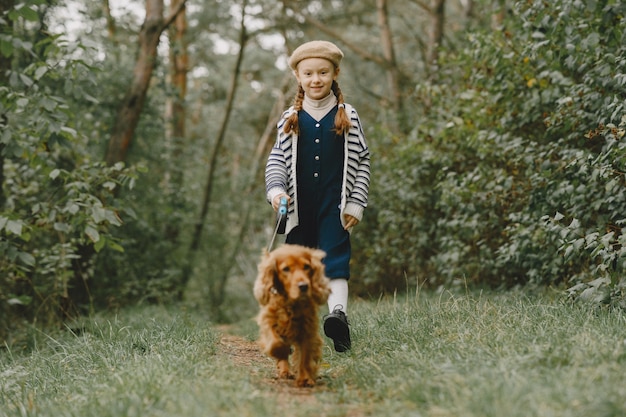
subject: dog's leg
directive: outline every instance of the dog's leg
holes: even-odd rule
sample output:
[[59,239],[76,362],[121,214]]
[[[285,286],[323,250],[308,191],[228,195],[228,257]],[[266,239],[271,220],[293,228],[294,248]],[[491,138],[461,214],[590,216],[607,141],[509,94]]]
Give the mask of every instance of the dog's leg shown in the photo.
[[[292,378],[293,376],[290,372],[288,359],[291,352],[291,347],[287,344],[268,326],[263,325],[261,328],[259,343],[262,351],[269,356],[275,359],[279,378]],[[261,319],[259,323],[264,323]]]
[[277,367],[278,377],[283,379],[294,378],[290,371],[288,358],[291,350],[290,346],[283,343],[276,343],[271,346],[268,353],[277,360],[276,365]]
[[297,387],[311,387],[315,386],[319,363],[322,355],[321,346],[322,348],[322,342],[320,337],[314,337],[305,345],[298,345],[296,349],[298,361],[298,372],[296,382]]

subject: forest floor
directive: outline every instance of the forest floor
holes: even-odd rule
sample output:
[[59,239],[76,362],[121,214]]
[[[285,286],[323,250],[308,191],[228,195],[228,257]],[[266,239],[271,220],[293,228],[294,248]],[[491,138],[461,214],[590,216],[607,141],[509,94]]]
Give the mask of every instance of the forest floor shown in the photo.
[[[218,346],[218,356],[222,356],[230,359],[235,366],[241,369],[248,369],[251,375],[257,378],[258,385],[264,387],[266,391],[265,395],[274,397],[279,401],[287,396],[295,396],[299,397],[300,401],[305,401],[310,404],[316,404],[318,401],[314,394],[325,389],[325,384],[322,378],[319,379],[316,387],[310,388],[300,388],[295,386],[293,380],[278,379],[275,375],[274,361],[261,352],[257,343],[240,336],[233,334],[229,334],[230,329],[229,326],[221,326],[217,329],[222,332]],[[357,417],[355,414],[351,417]]]
[[338,354],[326,339],[317,385],[312,388],[296,388],[294,381],[277,379],[274,361],[261,353],[256,342],[258,328],[251,318],[227,326],[211,324],[201,310],[182,306],[145,306],[83,319],[80,335],[67,329],[57,333],[35,333],[32,346],[26,351],[7,346],[0,350],[0,416],[109,417],[141,416],[168,417],[224,416],[357,417],[392,415],[399,417],[503,417],[552,416],[557,417],[626,416],[626,387],[622,381],[626,370],[626,312],[569,303],[552,296],[530,296],[519,291],[493,294],[473,293],[459,295],[427,293],[351,303],[353,350]]

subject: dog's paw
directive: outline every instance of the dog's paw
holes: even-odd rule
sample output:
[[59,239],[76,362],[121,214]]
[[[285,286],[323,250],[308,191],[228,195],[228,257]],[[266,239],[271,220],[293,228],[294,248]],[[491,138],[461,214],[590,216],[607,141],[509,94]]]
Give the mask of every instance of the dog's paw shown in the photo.
[[279,371],[278,374],[278,378],[281,379],[293,379],[296,377],[291,372],[287,370],[288,371]]
[[313,387],[315,386],[315,382],[313,379],[309,378],[298,378],[296,381],[296,385],[299,387],[304,388],[309,387]]
[[294,375],[290,372],[289,364],[287,360],[280,360],[278,361],[277,362],[277,374],[279,379],[293,379]]

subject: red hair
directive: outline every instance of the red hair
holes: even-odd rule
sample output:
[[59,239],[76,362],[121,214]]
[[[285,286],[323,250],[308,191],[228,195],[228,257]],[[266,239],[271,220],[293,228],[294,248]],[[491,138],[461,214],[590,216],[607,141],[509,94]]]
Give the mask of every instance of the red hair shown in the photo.
[[[338,104],[338,110],[334,122],[334,131],[338,134],[344,134],[348,132],[351,126],[351,122],[345,109],[345,105],[343,95],[336,80],[333,80],[332,86],[331,88],[334,95],[336,96]],[[284,133],[288,133],[293,132],[297,134],[299,133],[298,122],[298,113],[302,108],[305,92],[301,85],[298,85],[298,90],[294,98],[293,107],[295,111],[291,114],[284,125],[283,129]]]

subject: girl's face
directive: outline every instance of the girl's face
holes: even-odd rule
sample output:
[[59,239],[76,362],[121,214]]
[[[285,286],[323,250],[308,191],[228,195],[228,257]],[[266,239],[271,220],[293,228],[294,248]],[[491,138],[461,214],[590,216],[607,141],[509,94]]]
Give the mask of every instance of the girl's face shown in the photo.
[[339,68],[335,68],[333,63],[323,58],[308,58],[299,62],[294,73],[298,82],[302,87],[305,93],[309,98],[317,100],[322,99],[329,95],[332,86],[332,82],[337,79],[339,72]]

